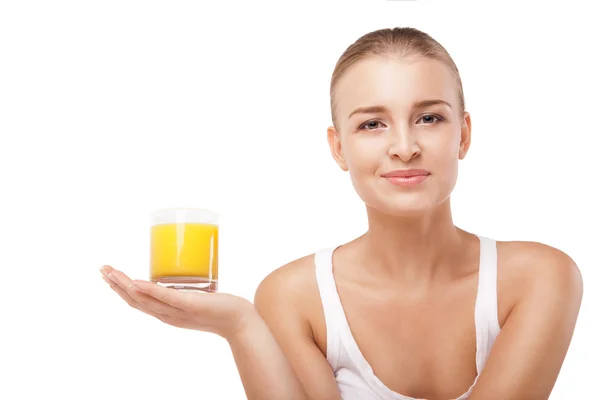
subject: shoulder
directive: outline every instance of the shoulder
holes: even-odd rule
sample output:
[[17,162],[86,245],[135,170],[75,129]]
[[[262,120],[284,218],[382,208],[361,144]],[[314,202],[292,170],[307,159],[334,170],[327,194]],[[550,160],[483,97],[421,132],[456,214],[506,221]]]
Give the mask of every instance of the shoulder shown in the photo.
[[582,279],[578,267],[572,258],[564,252],[551,246],[535,242],[498,242],[498,269],[499,299],[511,295],[516,299],[505,320],[501,332],[496,339],[484,369],[471,395],[473,399],[487,399],[493,391],[497,398],[548,398],[561,367],[570,344],[576,324],[582,297]]
[[510,311],[515,305],[522,301],[528,301],[535,297],[541,301],[560,298],[565,301],[579,302],[583,289],[582,277],[579,268],[573,259],[562,250],[543,243],[528,241],[497,241],[498,257],[498,278],[499,292],[503,293]]
[[257,287],[254,299],[255,306],[260,313],[291,314],[309,319],[320,306],[320,298],[316,279],[314,259],[315,254],[310,254],[290,262],[276,269],[266,276]]
[[313,253],[290,262],[276,269],[264,278],[257,288],[254,299],[254,306],[274,332],[280,333],[280,337],[287,336],[302,335],[309,338],[316,343],[320,348],[324,349],[325,344],[325,323],[319,290],[317,285],[314,260],[315,254]]
[[296,302],[305,297],[306,288],[316,285],[316,281],[314,268],[314,254],[310,254],[290,262],[276,269],[267,275],[260,283],[256,291],[255,300],[269,299],[273,297],[283,298],[290,301]]
[[507,269],[512,269],[519,275],[521,279],[525,279],[530,283],[535,280],[560,280],[564,279],[573,280],[581,280],[581,275],[579,269],[574,260],[567,254],[563,251],[549,245],[537,242],[525,241],[508,241],[506,242],[497,242],[497,246],[499,259]]

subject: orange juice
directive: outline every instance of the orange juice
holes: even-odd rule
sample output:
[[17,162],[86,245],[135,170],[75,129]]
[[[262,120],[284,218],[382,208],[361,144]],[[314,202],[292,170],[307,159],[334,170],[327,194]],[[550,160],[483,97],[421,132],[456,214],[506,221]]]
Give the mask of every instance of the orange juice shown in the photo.
[[213,224],[185,222],[187,223],[171,223],[152,225],[151,230],[151,239],[150,270],[151,280],[155,282],[171,278],[200,278],[199,281],[217,281],[218,275],[218,226]]

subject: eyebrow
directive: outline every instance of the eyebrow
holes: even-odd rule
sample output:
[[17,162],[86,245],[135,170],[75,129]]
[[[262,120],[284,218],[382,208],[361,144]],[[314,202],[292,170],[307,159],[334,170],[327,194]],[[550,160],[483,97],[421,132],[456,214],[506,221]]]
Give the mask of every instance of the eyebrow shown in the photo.
[[[376,105],[372,106],[360,107],[356,109],[349,114],[348,118],[351,118],[355,114],[369,114],[389,112],[388,108],[382,105]],[[442,104],[452,108],[452,106],[447,102],[443,100],[439,100],[425,100],[417,102],[413,104],[412,108],[415,109],[423,108],[435,105]]]

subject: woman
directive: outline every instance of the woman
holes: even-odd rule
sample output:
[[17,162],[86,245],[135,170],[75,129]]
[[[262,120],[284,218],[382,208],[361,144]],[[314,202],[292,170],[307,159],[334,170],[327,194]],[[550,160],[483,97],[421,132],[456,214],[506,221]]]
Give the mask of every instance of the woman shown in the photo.
[[458,161],[466,156],[471,140],[471,116],[466,112],[461,81],[457,68],[445,49],[428,35],[411,27],[378,30],[363,36],[346,50],[336,65],[331,82],[332,125],[327,132],[332,155],[341,169],[348,172],[356,191],[366,205],[369,226],[367,232],[351,242],[298,259],[272,272],[258,287],[254,303],[223,293],[200,296],[168,289],[143,281],[132,281],[124,274],[107,265],[101,269],[108,283],[128,304],[173,326],[217,333],[229,342],[249,399],[485,399],[546,399],[551,392],[570,343],[582,299],[582,278],[572,258],[557,249],[536,242],[501,242],[464,231],[453,224],[449,199],[457,179]]

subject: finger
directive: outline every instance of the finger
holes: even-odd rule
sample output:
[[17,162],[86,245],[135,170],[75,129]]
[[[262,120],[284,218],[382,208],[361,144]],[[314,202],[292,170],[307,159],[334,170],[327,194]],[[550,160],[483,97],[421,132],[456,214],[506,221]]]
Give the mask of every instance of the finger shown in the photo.
[[113,289],[131,306],[141,311],[151,315],[158,314],[162,316],[166,315],[170,315],[177,318],[183,316],[183,310],[162,302],[138,290],[136,286],[132,285],[132,282],[130,278],[122,272],[111,267],[108,274],[109,279],[108,280],[109,284],[112,282]]
[[177,317],[171,316],[149,309],[145,307],[130,296],[127,291],[124,290],[120,287],[109,280],[107,280],[113,291],[114,291],[128,303],[132,307],[144,313],[154,317],[166,323],[172,324],[176,321],[180,321]]
[[[144,307],[158,313],[168,315],[175,317],[182,317],[185,315],[185,311],[180,308],[171,305],[167,303],[161,301],[147,294],[138,288],[135,284],[131,284],[127,289],[127,293],[136,301]],[[151,285],[156,285],[149,282],[145,282]]]
[[192,300],[189,296],[193,296],[197,303],[194,303],[194,307],[198,306],[196,297],[198,296],[197,294],[181,292],[172,288],[168,288],[149,282],[138,280],[134,280],[133,284],[138,290],[156,299],[161,302],[181,310],[189,309],[192,304]]
[[138,302],[131,297],[128,292],[124,290],[119,286],[108,278],[104,278],[104,279],[116,293],[120,295],[129,305],[147,314],[156,318],[162,322],[173,326],[183,328],[187,327],[185,319],[182,319],[176,316],[164,314],[150,310],[146,309]]
[[111,266],[109,265],[105,265],[100,268],[100,272],[105,276],[109,276],[107,275],[112,272],[115,269]]
[[124,290],[117,284],[113,281],[103,276],[103,278],[116,293],[132,307],[140,310],[141,312],[141,305],[134,299]]
[[120,271],[113,268],[108,274],[107,277],[111,280],[113,281],[123,289],[126,290],[128,286],[132,283],[132,281],[127,275]]

